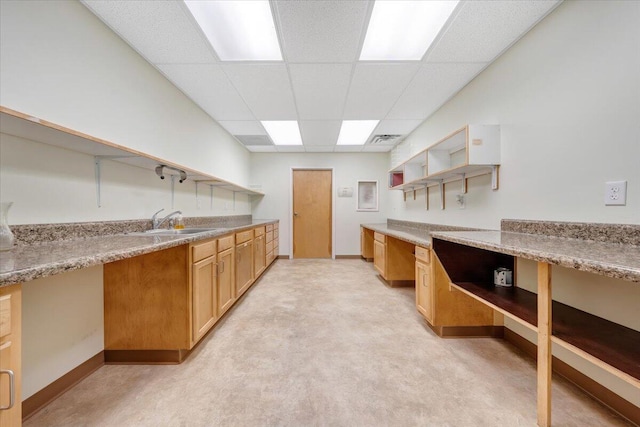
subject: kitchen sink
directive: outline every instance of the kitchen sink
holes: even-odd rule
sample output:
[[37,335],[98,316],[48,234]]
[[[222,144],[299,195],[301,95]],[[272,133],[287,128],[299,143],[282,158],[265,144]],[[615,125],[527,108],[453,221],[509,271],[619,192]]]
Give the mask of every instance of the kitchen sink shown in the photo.
[[184,235],[188,235],[201,233],[213,231],[218,230],[217,228],[185,228],[183,229],[157,229],[149,230],[139,233],[133,233],[131,234],[144,235],[157,235],[161,236]]

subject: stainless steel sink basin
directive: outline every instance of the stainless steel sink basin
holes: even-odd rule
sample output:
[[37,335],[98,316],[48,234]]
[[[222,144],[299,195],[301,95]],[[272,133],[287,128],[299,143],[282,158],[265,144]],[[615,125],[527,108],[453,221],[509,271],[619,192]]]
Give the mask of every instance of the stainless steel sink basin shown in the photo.
[[148,230],[144,232],[140,233],[135,233],[133,234],[146,235],[158,235],[163,236],[182,235],[186,235],[202,233],[217,230],[216,228],[186,228],[184,229],[160,229]]

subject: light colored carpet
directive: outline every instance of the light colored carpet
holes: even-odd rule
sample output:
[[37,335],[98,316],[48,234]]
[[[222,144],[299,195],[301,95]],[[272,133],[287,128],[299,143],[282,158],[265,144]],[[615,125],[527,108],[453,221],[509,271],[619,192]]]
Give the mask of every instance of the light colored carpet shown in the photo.
[[[378,280],[371,264],[360,260],[279,260],[182,365],[172,366],[104,366],[25,423],[25,427],[46,426],[457,426],[536,426],[536,379],[534,362],[500,339],[441,339],[430,331],[415,310],[413,288],[387,288]],[[553,424],[559,426],[618,426],[629,425],[568,383],[553,379]]]

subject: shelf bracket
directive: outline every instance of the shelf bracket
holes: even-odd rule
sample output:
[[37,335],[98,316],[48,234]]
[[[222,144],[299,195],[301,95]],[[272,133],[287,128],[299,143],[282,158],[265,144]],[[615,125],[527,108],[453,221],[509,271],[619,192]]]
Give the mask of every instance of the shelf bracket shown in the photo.
[[491,180],[492,190],[495,190],[494,191],[499,189],[499,165],[493,165],[492,168],[491,176]]
[[426,209],[428,212],[429,208],[429,188],[426,184],[425,187],[425,199]]
[[406,202],[406,192],[403,191],[403,194],[404,202]]
[[439,188],[441,205],[441,210],[444,210],[445,208],[445,185],[443,180],[439,180],[438,184]]
[[174,198],[175,188],[175,181],[176,177],[175,175],[171,175],[171,207],[172,211],[174,208],[174,202],[175,196]]
[[97,207],[100,208],[101,206],[101,163],[104,159],[108,160],[112,160],[116,159],[138,157],[136,156],[118,156],[98,155],[94,156],[94,160],[95,180],[96,187]]
[[413,192],[413,200],[416,200],[416,193],[417,191],[414,187]]
[[461,175],[461,192],[462,194],[466,194],[467,192],[467,181],[466,174],[464,173],[462,174]]
[[214,200],[214,186],[212,185],[210,185],[210,210],[213,210]]

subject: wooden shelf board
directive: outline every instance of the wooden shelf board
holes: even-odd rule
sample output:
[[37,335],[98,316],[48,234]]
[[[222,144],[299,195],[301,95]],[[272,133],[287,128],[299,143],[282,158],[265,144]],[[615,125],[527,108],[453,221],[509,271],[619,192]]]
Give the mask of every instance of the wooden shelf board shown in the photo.
[[[150,170],[154,170],[157,165],[161,164],[177,168],[185,171],[189,179],[195,181],[212,181],[223,183],[229,191],[239,192],[262,197],[264,194],[195,170],[165,160],[145,153],[141,152],[52,123],[5,107],[0,106],[0,132],[65,149],[93,156],[101,156],[110,160]],[[167,171],[166,175],[170,176],[175,172]]]
[[[640,380],[640,332],[634,330],[553,300],[552,308],[553,330],[554,342],[565,343],[605,363],[637,380]],[[499,308],[509,314],[525,321],[535,327],[537,323],[537,294],[514,286],[510,288],[496,287],[491,284],[486,284],[467,282],[455,282],[454,286],[476,296],[481,300]]]

